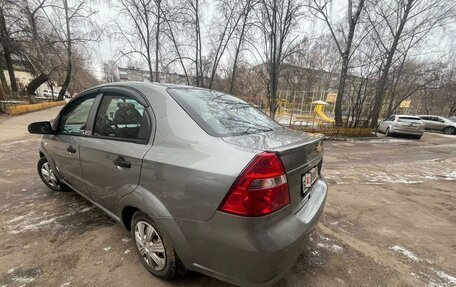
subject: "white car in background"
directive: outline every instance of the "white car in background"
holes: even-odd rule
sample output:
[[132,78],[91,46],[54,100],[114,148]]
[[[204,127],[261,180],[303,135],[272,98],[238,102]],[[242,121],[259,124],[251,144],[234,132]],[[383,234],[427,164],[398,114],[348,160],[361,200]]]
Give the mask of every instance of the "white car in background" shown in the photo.
[[387,136],[396,135],[403,135],[410,136],[414,138],[419,139],[422,137],[424,129],[424,124],[422,120],[416,116],[402,115],[393,115],[388,118],[379,124],[378,129],[379,132],[383,133]]
[[446,134],[449,134],[456,135],[456,122],[452,121],[449,119],[440,116],[428,115],[419,115],[423,122],[426,130],[430,130],[441,131]]

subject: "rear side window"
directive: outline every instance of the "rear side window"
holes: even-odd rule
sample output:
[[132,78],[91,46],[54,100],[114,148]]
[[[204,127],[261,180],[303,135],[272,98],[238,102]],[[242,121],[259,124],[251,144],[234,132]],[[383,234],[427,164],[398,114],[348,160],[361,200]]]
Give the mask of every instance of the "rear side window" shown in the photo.
[[171,95],[178,103],[195,121],[199,125],[210,135],[218,137],[232,136],[258,133],[270,131],[283,128],[282,126],[254,107],[236,97],[226,94],[209,90],[193,88],[169,88],[168,91]]
[[94,129],[94,135],[97,136],[107,137],[123,139],[140,140],[146,140],[148,135],[149,127],[149,121],[144,106],[134,99],[118,94],[108,94],[104,95],[99,107],[95,120]]
[[397,117],[402,121],[421,121],[421,119],[417,117],[411,117],[399,116],[401,117]]

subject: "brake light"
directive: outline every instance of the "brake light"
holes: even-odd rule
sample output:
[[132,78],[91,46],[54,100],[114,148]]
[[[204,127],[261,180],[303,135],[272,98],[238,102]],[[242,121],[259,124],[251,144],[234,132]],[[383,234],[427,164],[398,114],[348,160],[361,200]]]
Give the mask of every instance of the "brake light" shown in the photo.
[[220,211],[243,216],[263,216],[275,212],[290,203],[289,189],[284,167],[279,157],[276,154],[264,152],[256,156],[236,180],[219,208]]

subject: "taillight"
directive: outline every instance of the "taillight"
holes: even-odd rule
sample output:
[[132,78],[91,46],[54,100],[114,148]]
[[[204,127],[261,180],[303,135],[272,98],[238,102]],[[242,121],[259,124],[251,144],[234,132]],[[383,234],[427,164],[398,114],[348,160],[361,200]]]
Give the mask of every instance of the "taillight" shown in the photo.
[[275,212],[290,203],[289,189],[284,167],[282,162],[276,154],[264,152],[256,156],[236,180],[219,208],[220,211],[243,216],[263,216]]

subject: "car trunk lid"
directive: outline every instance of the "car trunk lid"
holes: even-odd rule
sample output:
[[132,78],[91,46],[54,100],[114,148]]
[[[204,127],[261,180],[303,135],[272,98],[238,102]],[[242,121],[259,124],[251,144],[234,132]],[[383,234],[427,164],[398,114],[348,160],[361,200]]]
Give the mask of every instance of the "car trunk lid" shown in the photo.
[[[286,171],[290,192],[291,205],[293,209],[300,208],[309,196],[310,188],[305,186],[306,175],[311,173],[315,167],[316,174],[313,175],[319,177],[321,169],[323,156],[323,136],[319,134],[315,134],[305,133],[284,128],[277,130],[268,132],[228,137],[222,138],[229,143],[247,149],[252,149],[259,153],[264,151],[276,153],[282,161]],[[312,175],[309,178],[313,179]]]

